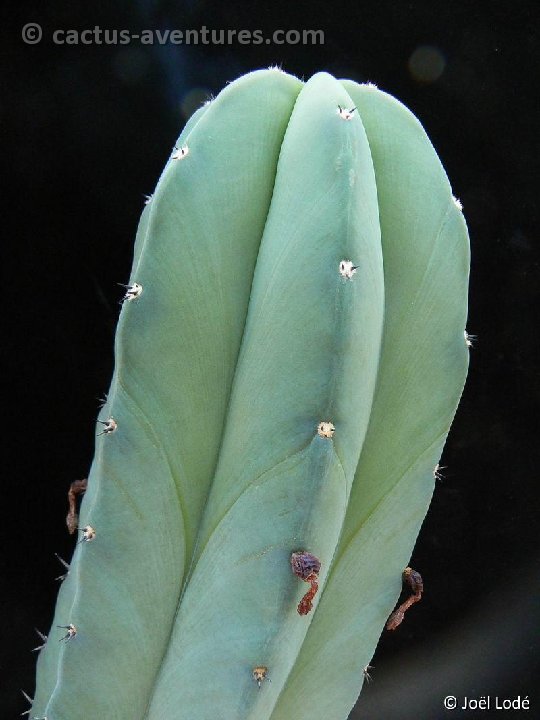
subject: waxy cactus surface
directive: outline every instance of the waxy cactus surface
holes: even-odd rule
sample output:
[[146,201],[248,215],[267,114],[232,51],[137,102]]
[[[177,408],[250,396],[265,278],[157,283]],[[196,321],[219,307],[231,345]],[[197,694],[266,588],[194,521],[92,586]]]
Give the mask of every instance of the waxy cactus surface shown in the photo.
[[346,718],[360,692],[364,672],[401,590],[401,581],[434,488],[434,474],[465,380],[469,353],[465,339],[469,250],[465,223],[436,154],[416,118],[394,99],[373,87],[318,74],[305,83],[273,68],[243,76],[193,115],[180,137],[141,218],[116,337],[114,373],[107,400],[98,417],[96,451],[79,517],[82,533],[60,592],[52,627],[38,662],[37,689],[30,717],[51,720],[209,720],[288,720]]

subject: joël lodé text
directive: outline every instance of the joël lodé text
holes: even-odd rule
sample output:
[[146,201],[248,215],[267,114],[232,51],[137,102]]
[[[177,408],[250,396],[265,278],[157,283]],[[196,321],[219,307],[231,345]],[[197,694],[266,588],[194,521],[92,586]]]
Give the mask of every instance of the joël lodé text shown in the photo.
[[501,698],[497,696],[493,697],[489,696],[482,696],[475,698],[464,697],[461,707],[462,710],[487,710],[491,709],[500,710],[530,710],[530,702],[528,696],[523,697],[519,695],[514,698]]

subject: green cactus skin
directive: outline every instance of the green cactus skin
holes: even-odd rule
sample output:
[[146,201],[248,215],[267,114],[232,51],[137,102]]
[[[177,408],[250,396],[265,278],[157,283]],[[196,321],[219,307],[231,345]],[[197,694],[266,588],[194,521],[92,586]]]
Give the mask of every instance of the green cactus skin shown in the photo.
[[[363,673],[401,589],[401,572],[407,564],[433,491],[436,467],[466,378],[468,351],[464,337],[469,259],[467,229],[439,160],[417,119],[394,99],[374,88],[317,74],[305,84],[275,69],[240,77],[189,120],[142,216],[137,234],[130,284],[138,283],[143,291],[124,302],[116,336],[114,376],[100,422],[113,418],[118,427],[99,436],[79,525],[95,528],[96,538],[78,543],[67,578],[62,584],[50,637],[39,657],[36,695],[30,717],[52,720],[163,720],[273,720],[346,718],[360,691]],[[306,549],[322,561],[313,611],[301,617],[296,608],[307,587],[291,572],[290,553]],[[323,420],[336,427],[332,437],[321,437],[316,429]],[[78,633],[59,643],[65,632],[56,626],[71,624]],[[262,683],[253,682],[253,668],[265,670]]]

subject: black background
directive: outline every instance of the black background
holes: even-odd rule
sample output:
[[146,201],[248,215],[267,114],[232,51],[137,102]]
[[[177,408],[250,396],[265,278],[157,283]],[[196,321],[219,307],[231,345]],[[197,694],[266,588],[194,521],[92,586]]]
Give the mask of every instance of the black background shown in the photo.
[[[305,79],[318,70],[375,83],[407,104],[423,123],[464,206],[472,247],[469,332],[478,336],[467,385],[442,461],[445,469],[410,563],[424,575],[425,596],[395,633],[384,633],[374,658],[373,679],[351,717],[381,719],[488,717],[495,713],[447,712],[442,703],[444,696],[529,696],[532,708],[526,717],[540,717],[540,697],[534,663],[538,661],[538,505],[537,418],[539,389],[533,305],[538,296],[538,46],[540,35],[533,2],[434,2],[275,3],[147,2],[25,2],[4,6],[2,122],[4,178],[2,310],[6,326],[2,336],[5,360],[2,547],[0,675],[1,717],[15,717],[27,707],[19,688],[33,694],[35,656],[28,651],[39,643],[33,627],[47,631],[53,611],[60,567],[53,553],[69,558],[74,544],[64,525],[67,488],[73,479],[86,476],[92,456],[98,399],[107,389],[112,370],[113,335],[119,309],[120,283],[128,280],[133,239],[144,193],[150,193],[180,129],[195,104],[244,72],[275,63]],[[133,30],[173,28],[320,29],[325,31],[324,46],[278,45],[153,46],[55,45],[49,40],[54,28],[92,28],[96,26]],[[425,82],[411,71],[410,56],[427,44],[445,61],[442,75]],[[21,42],[21,27],[32,20],[43,25],[44,41],[32,47]]]

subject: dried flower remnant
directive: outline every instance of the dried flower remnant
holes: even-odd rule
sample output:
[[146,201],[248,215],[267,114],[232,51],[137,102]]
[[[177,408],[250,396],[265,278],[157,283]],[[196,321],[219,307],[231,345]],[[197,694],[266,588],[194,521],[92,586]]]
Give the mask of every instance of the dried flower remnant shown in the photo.
[[294,574],[304,581],[310,583],[310,588],[301,600],[297,608],[299,615],[305,615],[309,613],[313,606],[312,601],[318,590],[318,575],[321,564],[319,559],[311,553],[304,551],[299,552],[293,552],[291,556],[291,566]]
[[423,582],[421,574],[409,567],[406,567],[403,573],[403,580],[410,588],[412,593],[390,616],[386,625],[386,630],[394,630],[400,625],[404,618],[405,612],[414,604],[420,601],[423,591]]
[[87,478],[79,480],[76,480],[72,482],[68,491],[68,496],[69,510],[65,520],[70,534],[72,534],[77,530],[78,522],[77,501],[77,497],[85,492],[87,488]]

